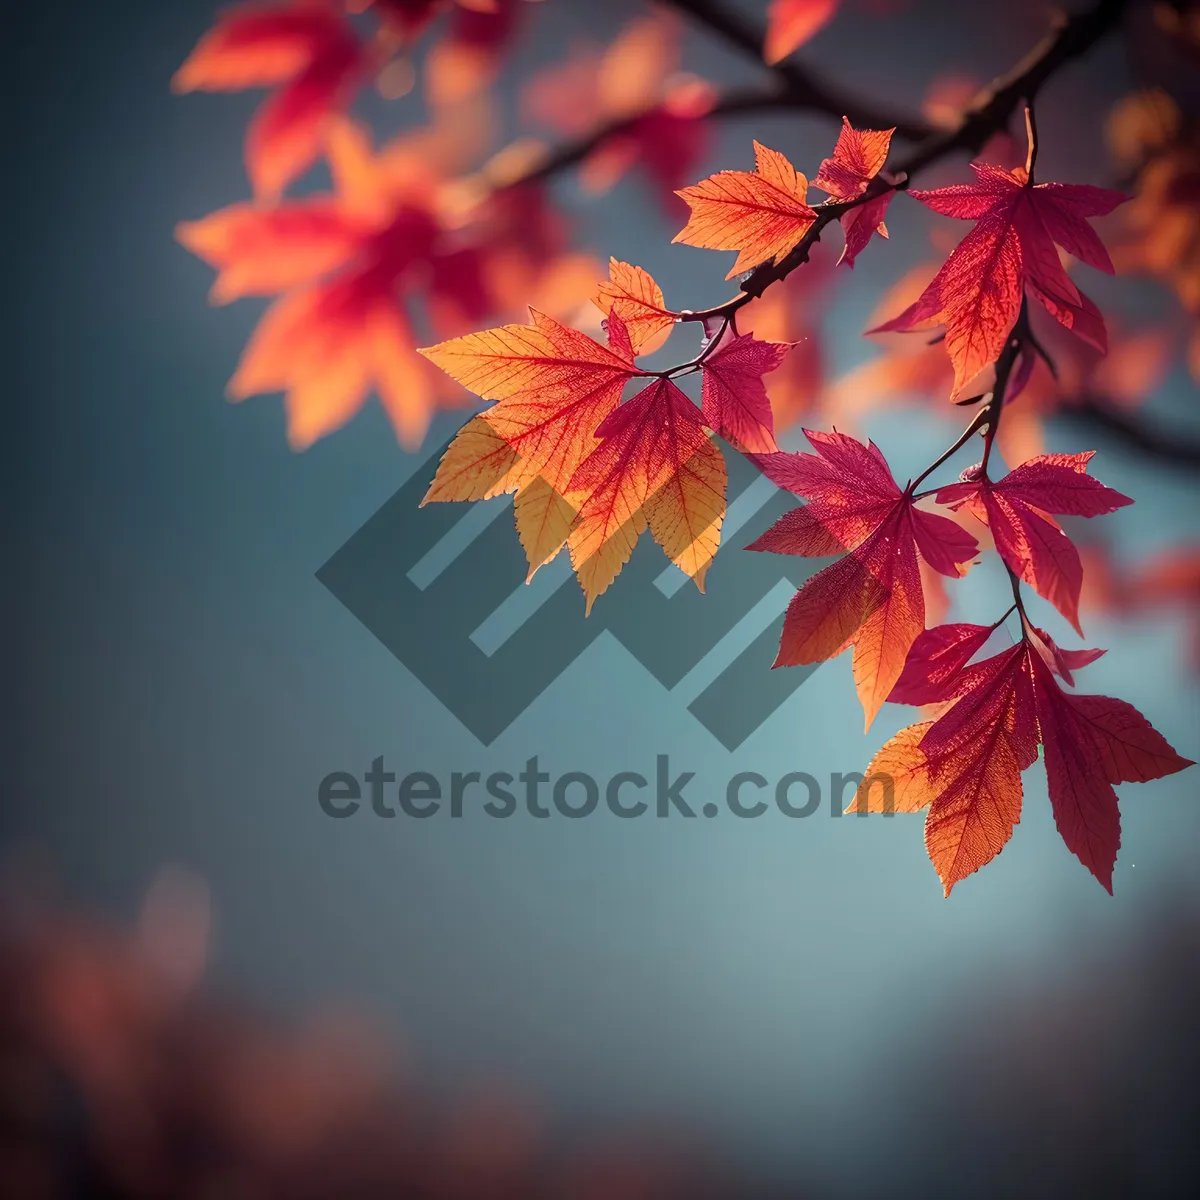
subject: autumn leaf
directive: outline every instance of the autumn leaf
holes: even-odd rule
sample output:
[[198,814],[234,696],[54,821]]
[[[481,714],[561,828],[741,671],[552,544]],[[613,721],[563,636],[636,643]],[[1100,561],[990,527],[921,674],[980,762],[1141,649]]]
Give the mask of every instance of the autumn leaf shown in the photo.
[[259,199],[276,197],[318,158],[329,118],[345,108],[374,61],[372,53],[361,43],[343,15],[332,6],[295,0],[288,4],[239,6],[223,14],[177,71],[172,82],[175,91],[234,91],[252,87],[278,88],[259,109],[248,130],[245,149],[247,170]]
[[[1035,762],[1039,742],[1043,747],[1051,802],[1063,841],[1110,892],[1119,837],[1119,810],[1112,784],[1160,778],[1193,764],[1179,756],[1132,706],[1108,697],[1064,693],[1039,630],[1025,624],[1021,642],[971,667],[955,666],[965,652],[979,649],[995,627],[952,626],[926,631],[922,652],[912,655],[909,688],[917,696],[934,696],[955,701],[940,718],[903,729],[879,750],[849,810],[882,811],[878,796],[869,791],[871,776],[882,773],[894,778],[898,812],[928,807],[925,843],[948,896],[954,885],[995,857],[1005,846],[1021,816],[1022,772]],[[1093,661],[1096,651],[1071,652]]]
[[610,414],[595,432],[601,442],[580,465],[568,485],[568,494],[582,497],[568,541],[573,565],[585,594],[588,611],[625,565],[640,535],[647,527],[671,560],[704,591],[704,577],[717,550],[725,506],[726,473],[722,454],[703,427],[701,413],[672,381],[660,377]]
[[277,389],[287,392],[288,436],[294,448],[304,448],[346,422],[375,388],[403,442],[416,445],[423,436],[435,404],[433,376],[415,354],[415,339],[398,290],[415,266],[423,261],[444,267],[440,287],[453,290],[472,317],[482,315],[483,303],[467,265],[442,252],[432,181],[423,170],[394,175],[372,153],[359,129],[346,123],[331,129],[327,151],[339,190],[336,196],[319,196],[268,207],[237,205],[177,227],[178,240],[218,270],[213,300],[286,292],[267,311],[248,344],[228,390],[234,400]]
[[1180,771],[1193,763],[1179,756],[1133,705],[1109,697],[1065,694],[1040,656],[1029,657],[1036,686],[1037,718],[1045,751],[1045,762],[1050,798],[1057,826],[1066,844],[1111,894],[1112,874],[1120,841],[1120,817],[1114,783],[1144,782]]
[[936,626],[925,630],[916,638],[910,649],[902,672],[888,698],[890,702],[920,706],[939,703],[956,697],[956,688],[960,674],[974,656],[982,649],[997,627],[961,623]]
[[[515,512],[518,531],[529,562],[530,576],[564,546],[577,511],[568,494],[573,476],[599,443],[597,431],[617,407],[625,383],[639,373],[629,358],[533,309],[530,324],[506,326],[454,339],[419,351],[459,383],[495,405],[466,424],[447,448],[423,502],[481,499],[516,491]],[[610,336],[619,344],[629,344],[620,315],[610,315]]]
[[661,336],[673,327],[678,315],[667,309],[661,288],[644,269],[612,258],[609,264],[609,280],[600,284],[594,303],[607,316],[615,311],[626,325],[634,353],[648,353],[659,347],[665,339]]
[[301,285],[342,266],[356,254],[369,230],[333,198],[319,197],[268,208],[253,204],[234,204],[200,221],[179,223],[175,236],[186,248],[219,270],[209,295],[214,303],[226,303],[244,296],[271,295]]
[[786,614],[776,666],[821,662],[854,645],[853,672],[868,727],[902,674],[910,648],[924,627],[925,609],[919,562],[923,559],[940,572],[957,576],[979,550],[975,540],[950,519],[915,507],[910,491],[901,492],[878,448],[836,432],[826,434],[804,430],[817,455],[776,453],[752,457],[774,483],[809,499],[802,518],[787,514],[749,548],[806,554],[827,553],[832,542],[850,551],[845,557],[814,575],[794,596]]
[[768,8],[768,26],[763,49],[764,61],[772,65],[781,61],[805,43],[833,18],[840,0],[772,0]]
[[777,260],[797,245],[816,219],[816,213],[806,203],[807,181],[782,154],[755,142],[756,172],[722,171],[697,184],[678,191],[691,210],[690,220],[673,241],[708,249],[739,251],[738,257],[726,278],[730,278],[763,262]]
[[1122,193],[1090,186],[1049,183],[1031,186],[1023,169],[1010,170],[976,161],[977,182],[927,191],[912,189],[909,194],[943,215],[976,221],[976,225],[959,244],[917,302],[898,317],[878,327],[876,331],[924,329],[939,323],[946,326],[945,344],[956,373],[951,399],[960,395],[967,382],[998,357],[1017,318],[1026,290],[1062,324],[1101,349],[1105,346],[1103,322],[1091,301],[1076,288],[1060,262],[1056,244],[1094,268],[1112,273],[1112,262],[1086,219],[1108,213],[1128,198]]
[[[843,125],[832,157],[824,160],[812,185],[827,192],[833,200],[842,202],[856,199],[865,192],[871,180],[882,170],[887,158],[893,129],[879,131],[854,129],[847,118],[843,117]],[[844,212],[840,219],[845,237],[845,245],[838,264],[844,261],[852,268],[857,256],[866,246],[874,232],[887,239],[888,235],[884,219],[893,191],[889,189],[880,195]]]
[[464,426],[444,455],[424,501],[474,500],[514,491],[517,528],[532,573],[567,544],[586,600],[587,612],[620,571],[646,527],[668,555],[703,591],[704,576],[717,550],[725,503],[726,474],[722,454],[705,429],[702,414],[670,380],[658,378],[622,405],[621,392],[627,381],[643,373],[634,365],[631,337],[617,309],[609,310],[609,348],[535,311],[530,325],[514,325],[457,338],[421,352],[480,397],[499,402]]
[[262,392],[285,391],[289,442],[300,450],[344,424],[360,408],[373,386],[402,438],[410,444],[418,443],[427,426],[434,404],[432,383],[413,354],[414,334],[385,280],[366,272],[354,272],[329,282],[294,291],[277,301],[262,318],[227,389],[231,399],[240,400]]
[[[234,399],[281,388],[287,392],[288,429],[291,445],[302,449],[347,421],[374,389],[404,445],[419,445],[435,407],[461,405],[462,393],[417,354],[406,301],[415,297],[434,333],[444,336],[475,325],[491,312],[508,307],[510,289],[551,298],[556,268],[580,265],[554,255],[554,241],[545,233],[532,240],[507,204],[476,208],[466,241],[463,220],[448,217],[443,205],[444,183],[421,137],[402,138],[375,152],[360,127],[339,119],[328,129],[325,151],[337,191],[271,205],[237,204],[176,228],[179,241],[218,271],[211,298],[219,304],[240,297],[285,293],[267,312],[246,350],[228,391]],[[595,266],[587,259],[584,279],[562,280],[572,308],[591,289]],[[524,211],[536,210],[536,197],[524,196]]]
[[1093,451],[1075,455],[1040,455],[1018,466],[999,481],[973,477],[937,490],[937,501],[956,509],[962,507],[990,527],[998,551],[1010,569],[1056,607],[1081,634],[1078,609],[1083,573],[1077,550],[1051,514],[1090,517],[1110,513],[1133,502],[1130,498],[1105,486],[1086,473]]
[[702,405],[706,423],[724,438],[747,451],[765,453],[777,451],[772,411],[763,376],[773,371],[782,363],[790,348],[788,344],[761,341],[748,334],[730,335],[719,339],[717,347],[703,357]]

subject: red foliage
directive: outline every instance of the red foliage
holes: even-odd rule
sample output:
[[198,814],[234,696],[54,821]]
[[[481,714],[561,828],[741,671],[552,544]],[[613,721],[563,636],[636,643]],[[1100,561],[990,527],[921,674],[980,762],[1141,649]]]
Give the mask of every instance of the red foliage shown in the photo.
[[[776,667],[821,661],[853,646],[853,672],[868,726],[885,701],[927,705],[929,719],[892,738],[872,766],[890,775],[896,808],[929,808],[925,840],[947,890],[1001,850],[1020,816],[1021,774],[1043,748],[1055,816],[1067,844],[1108,888],[1120,837],[1114,783],[1150,779],[1188,766],[1134,710],[1120,701],[1062,691],[1101,651],[1063,648],[1026,616],[1022,583],[1049,600],[1080,634],[1081,555],[1055,518],[1105,515],[1133,502],[1087,473],[1092,454],[1042,454],[1040,417],[1057,406],[1086,405],[1099,387],[1110,405],[1134,405],[1162,375],[1176,338],[1166,330],[1114,331],[1112,356],[1104,317],[1068,274],[1062,255],[1111,274],[1114,264],[1091,223],[1129,198],[1109,188],[1035,181],[1036,121],[1028,109],[1025,168],[974,161],[975,182],[922,191],[908,178],[953,151],[986,148],[1003,158],[1014,98],[1096,40],[1109,6],[1072,20],[994,88],[972,99],[959,79],[943,80],[929,106],[939,128],[911,155],[890,160],[892,135],[908,128],[857,129],[843,116],[839,138],[812,181],[829,199],[810,204],[808,179],[785,155],[754,140],[755,171],[725,170],[683,187],[707,149],[715,116],[762,106],[834,107],[797,64],[776,65],[767,95],[726,94],[680,72],[679,22],[662,12],[631,22],[608,49],[585,47],[525,86],[520,107],[531,120],[579,140],[555,153],[525,138],[469,171],[489,138],[464,134],[461,103],[491,81],[518,20],[521,0],[356,0],[379,24],[368,42],[334,0],[235,8],[199,44],[176,78],[178,88],[277,87],[248,135],[247,157],[259,203],[236,205],[179,229],[181,241],[218,269],[214,300],[282,293],[261,323],[230,386],[233,396],[286,389],[291,441],[302,447],[343,423],[374,387],[405,442],[418,443],[436,405],[464,402],[434,368],[490,406],[465,424],[441,460],[426,501],[477,500],[510,492],[530,575],[567,546],[589,610],[615,579],[645,529],[702,590],[725,514],[726,467],[718,436],[807,503],[778,520],[750,549],[835,559],[797,592],[787,611]],[[669,201],[689,208],[675,243],[737,253],[728,278],[754,269],[734,298],[701,312],[672,308],[648,271],[614,258],[602,283],[567,248],[565,229],[542,185],[550,174],[577,165],[587,190],[604,190],[636,164]],[[887,207],[901,190],[934,212],[975,224],[945,258],[909,278],[877,333],[945,330],[925,347],[888,354],[826,390],[820,328],[833,280],[829,260],[809,262],[826,227],[840,222],[848,268],[886,228]],[[1192,308],[1194,215],[1180,202],[1196,172],[1178,112],[1161,138],[1150,130],[1164,106],[1146,101],[1119,113],[1109,133],[1142,179],[1125,260],[1169,279]],[[823,405],[841,419],[900,393],[962,397],[976,412],[960,439],[902,488],[875,444],[806,429],[814,454],[780,451],[776,428]],[[440,31],[424,62],[434,128],[374,153],[341,112],[363,79],[430,29]],[[995,548],[1012,581],[1014,606],[994,624],[935,625],[949,604],[943,580],[964,575],[981,550]],[[836,0],[774,0],[762,42],[766,62],[778,64],[834,16]],[[1132,608],[1128,587],[1150,602],[1195,604],[1195,569],[1185,554],[1112,593],[1114,607]],[[683,324],[705,330],[697,353],[662,370],[638,363]],[[277,195],[321,154],[333,169],[334,191],[281,202]],[[983,439],[982,463],[925,492],[919,485],[977,436]],[[1014,611],[1020,619],[1020,642],[979,663],[972,661]],[[532,321],[469,332],[529,301]],[[730,22],[698,5],[692,14],[728,34]],[[699,374],[699,406],[678,384]],[[1013,469],[991,478],[994,447]],[[734,32],[733,39],[757,55],[758,39]],[[589,295],[602,317],[572,310]],[[869,779],[855,803],[876,807]],[[442,341],[415,352],[426,330]]]

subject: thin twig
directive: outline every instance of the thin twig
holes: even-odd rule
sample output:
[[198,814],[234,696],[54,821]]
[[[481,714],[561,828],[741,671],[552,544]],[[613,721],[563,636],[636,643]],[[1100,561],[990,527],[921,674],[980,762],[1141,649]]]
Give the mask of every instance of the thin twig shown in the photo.
[[741,15],[712,0],[670,0],[674,7],[704,26],[772,72],[778,82],[779,107],[824,113],[839,120],[845,115],[855,126],[878,129],[894,128],[899,136],[910,141],[918,141],[930,136],[930,126],[916,118],[896,113],[866,98],[841,90],[806,67],[789,60],[766,66],[762,57],[765,33]]
[[892,190],[906,187],[909,180],[922,170],[957,152],[977,153],[991,136],[1007,128],[1012,114],[1021,102],[1031,104],[1041,87],[1055,71],[1085,53],[1118,24],[1130,0],[1101,0],[1091,9],[1064,20],[1013,69],[980,92],[964,112],[956,128],[929,136],[889,168],[895,184],[878,175],[864,193],[853,201],[818,206],[818,218],[795,248],[776,263],[765,263],[751,272],[742,285],[742,295],[714,308],[684,318],[693,320],[737,309],[803,264],[826,226],[849,209]]
[[[579,164],[603,143],[633,131],[645,117],[656,111],[657,107],[652,108],[601,124],[586,134],[553,150],[529,171],[506,186],[517,186],[539,182]],[[777,111],[796,107],[780,89],[769,87],[732,89],[722,95],[705,114],[706,118],[718,118],[758,112]]]
[[1067,402],[1054,414],[1064,420],[1082,424],[1092,429],[1121,439],[1123,443],[1169,464],[1195,469],[1200,466],[1200,441],[1194,436],[1181,436],[1179,432],[1166,430],[1135,416],[1116,402],[1097,394],[1088,394],[1078,400]]

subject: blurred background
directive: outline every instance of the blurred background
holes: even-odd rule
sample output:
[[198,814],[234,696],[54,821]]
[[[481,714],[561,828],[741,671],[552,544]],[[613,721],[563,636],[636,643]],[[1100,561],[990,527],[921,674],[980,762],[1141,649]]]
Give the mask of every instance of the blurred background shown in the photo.
[[[1194,1175],[1200,984],[1200,819],[1194,771],[1122,790],[1123,843],[1110,898],[1061,844],[1038,769],[1026,773],[1024,816],[1006,853],[944,900],[915,819],[711,820],[464,818],[330,820],[316,804],[318,782],[333,770],[362,774],[380,754],[395,772],[515,771],[534,754],[549,773],[652,771],[661,753],[717,800],[731,774],[857,771],[911,715],[890,705],[867,735],[845,659],[828,662],[735,752],[727,751],[611,637],[605,634],[496,741],[484,748],[319,583],[313,574],[463,422],[455,410],[424,416],[376,404],[309,417],[270,396],[230,406],[221,397],[267,300],[209,306],[212,269],[175,241],[175,226],[250,197],[242,141],[262,93],[171,95],[172,77],[217,15],[209,0],[30,4],[8,18],[11,431],[4,445],[14,582],[7,592],[14,681],[6,727],[0,1021],[0,1173],[20,1196],[1173,1195]],[[1113,348],[1104,365],[1063,358],[1063,385],[1035,381],[1009,429],[1004,456],[1096,448],[1093,473],[1138,503],[1071,532],[1084,549],[1086,644],[1109,647],[1081,684],[1139,707],[1185,756],[1197,753],[1200,573],[1196,311],[1200,308],[1200,200],[1195,13],[1135,3],[1121,33],[1054,78],[1040,96],[1040,178],[1128,187],[1140,197],[1103,228],[1119,277],[1077,276],[1106,314]],[[751,137],[781,149],[812,176],[837,134],[828,114],[785,111],[703,117],[711,97],[762,83],[766,68],[700,23],[630,2],[545,1],[516,10],[495,69],[446,23],[384,41],[390,61],[353,105],[377,141],[433,129],[407,148],[467,193],[539,163],[537,145],[569,145],[664,79],[673,124],[546,180],[545,245],[495,287],[552,294],[562,315],[599,324],[582,306],[610,254],[650,269],[675,307],[699,308],[727,298],[726,257],[669,243],[682,222],[668,191],[723,167],[749,168]],[[818,256],[756,321],[765,336],[804,338],[801,365],[771,386],[778,419],[870,434],[901,477],[918,472],[962,425],[923,347],[863,339],[870,316],[943,256],[963,230],[900,199],[852,273]],[[935,125],[1038,41],[1051,21],[1049,6],[848,0],[795,59],[883,107]],[[954,586],[951,619],[990,620],[1004,579],[988,565]],[[632,27],[653,44],[640,79],[601,62]],[[422,336],[444,315],[414,284],[411,318]],[[963,179],[959,159],[924,174],[922,187]],[[330,187],[319,164],[291,188],[296,196]],[[733,7],[761,29],[765,5]],[[712,570],[737,570],[733,543]]]

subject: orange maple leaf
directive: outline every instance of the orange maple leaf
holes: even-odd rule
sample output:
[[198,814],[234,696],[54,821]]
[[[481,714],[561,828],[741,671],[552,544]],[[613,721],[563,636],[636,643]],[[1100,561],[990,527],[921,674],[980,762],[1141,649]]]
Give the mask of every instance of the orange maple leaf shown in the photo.
[[[632,362],[632,352],[619,353],[533,309],[531,324],[506,326],[458,338],[419,351],[451,377],[482,398],[498,402],[464,426],[447,449],[423,502],[478,500],[514,491],[517,529],[529,561],[529,577],[563,548],[577,513],[567,496],[575,472],[599,443],[596,430],[618,405],[624,385],[639,372]],[[610,332],[618,346],[629,339],[619,315],[610,315]]]
[[[824,159],[812,185],[825,191],[836,201],[849,201],[863,195],[872,179],[880,173],[886,161],[894,128],[886,130],[855,130],[844,116],[843,125],[832,157]],[[845,237],[845,245],[838,264],[844,261],[852,268],[857,256],[866,246],[875,232],[886,239],[888,235],[884,219],[893,192],[889,190],[880,195],[844,212],[840,219]]]
[[[726,473],[722,454],[705,428],[705,415],[669,380],[660,376],[622,405],[619,397],[627,381],[648,375],[634,364],[634,345],[619,307],[630,295],[622,290],[612,301],[608,317],[608,347],[535,311],[530,325],[513,325],[461,337],[421,351],[461,384],[496,404],[465,425],[445,453],[424,501],[476,500],[514,491],[515,520],[532,574],[567,545],[590,612],[595,599],[612,583],[647,527],[668,555],[703,590],[704,577],[717,549],[725,504]],[[638,281],[639,296],[650,276],[632,267],[613,276]],[[640,298],[634,314],[644,311]]]
[[649,353],[658,348],[665,340],[664,334],[672,328],[677,319],[677,314],[666,308],[662,289],[644,269],[612,258],[609,264],[609,281],[601,282],[594,302],[606,316],[614,312],[622,319],[627,329],[634,353]]
[[692,210],[690,220],[673,241],[703,248],[740,252],[727,279],[764,262],[775,261],[796,246],[816,219],[816,213],[806,204],[807,180],[784,155],[755,142],[756,172],[723,171],[678,192]]

